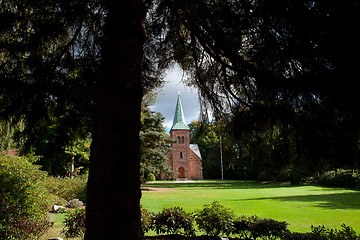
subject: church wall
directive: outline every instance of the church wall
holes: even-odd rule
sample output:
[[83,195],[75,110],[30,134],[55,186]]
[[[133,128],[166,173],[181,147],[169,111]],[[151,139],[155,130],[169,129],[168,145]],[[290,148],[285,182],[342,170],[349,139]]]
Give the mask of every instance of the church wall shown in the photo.
[[201,158],[197,156],[194,152],[190,150],[190,170],[191,168],[190,174],[190,178],[193,180],[201,180],[203,179],[202,174],[202,163]]

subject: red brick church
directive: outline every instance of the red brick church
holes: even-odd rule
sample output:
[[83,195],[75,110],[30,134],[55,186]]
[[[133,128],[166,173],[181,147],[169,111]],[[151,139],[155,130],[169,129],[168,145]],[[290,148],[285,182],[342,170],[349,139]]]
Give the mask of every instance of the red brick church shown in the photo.
[[172,144],[172,151],[168,152],[166,155],[168,159],[168,165],[176,173],[173,177],[174,180],[203,180],[202,169],[202,160],[200,152],[197,144],[190,144],[189,127],[186,125],[183,111],[179,94],[178,97],[174,117],[173,124],[170,131],[170,138],[176,141],[176,142]]

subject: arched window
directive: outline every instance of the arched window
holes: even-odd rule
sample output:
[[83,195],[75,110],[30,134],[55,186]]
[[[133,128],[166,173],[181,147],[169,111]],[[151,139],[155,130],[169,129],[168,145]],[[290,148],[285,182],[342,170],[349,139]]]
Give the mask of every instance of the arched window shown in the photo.
[[180,153],[180,159],[184,158],[183,157],[183,155],[181,151]]
[[181,138],[183,145],[184,143],[184,136],[182,136]]
[[180,136],[178,136],[178,143],[180,143]]

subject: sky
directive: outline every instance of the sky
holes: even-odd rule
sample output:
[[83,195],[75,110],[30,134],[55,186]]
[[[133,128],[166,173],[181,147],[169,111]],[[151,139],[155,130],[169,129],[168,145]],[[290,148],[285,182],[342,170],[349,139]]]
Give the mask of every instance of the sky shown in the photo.
[[187,125],[193,120],[198,120],[200,111],[200,106],[199,102],[197,89],[186,86],[181,82],[182,76],[182,71],[177,65],[175,67],[169,70],[165,78],[165,86],[161,90],[158,95],[158,100],[151,108],[152,111],[157,111],[161,113],[165,118],[163,125],[166,129],[167,132],[169,132],[172,125],[174,115],[177,101],[178,91],[180,91],[180,96],[184,114]]

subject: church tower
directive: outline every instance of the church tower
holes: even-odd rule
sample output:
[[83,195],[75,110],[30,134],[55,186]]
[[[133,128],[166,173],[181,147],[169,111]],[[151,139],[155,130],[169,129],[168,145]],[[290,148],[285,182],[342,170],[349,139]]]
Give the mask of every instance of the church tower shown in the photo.
[[170,138],[175,141],[172,145],[172,152],[167,153],[168,160],[168,164],[175,173],[174,179],[202,179],[202,172],[201,155],[197,145],[195,144],[190,144],[190,139],[189,135],[190,129],[186,124],[180,98],[180,95],[178,95],[176,107],[172,126],[170,132]]

